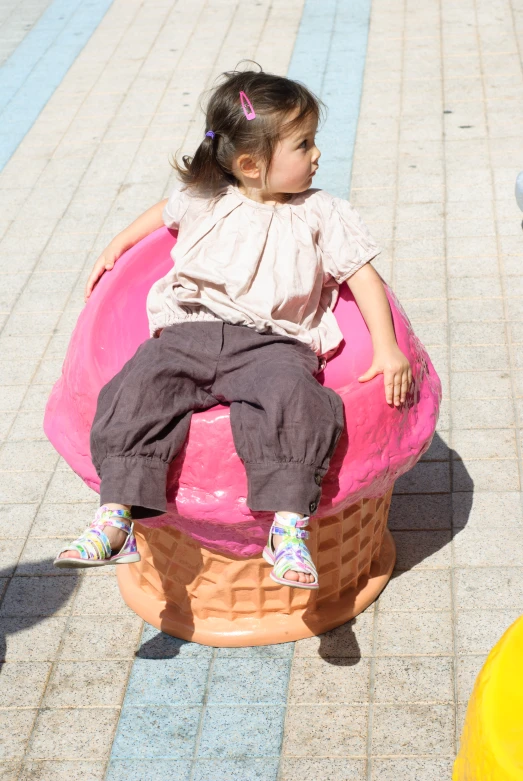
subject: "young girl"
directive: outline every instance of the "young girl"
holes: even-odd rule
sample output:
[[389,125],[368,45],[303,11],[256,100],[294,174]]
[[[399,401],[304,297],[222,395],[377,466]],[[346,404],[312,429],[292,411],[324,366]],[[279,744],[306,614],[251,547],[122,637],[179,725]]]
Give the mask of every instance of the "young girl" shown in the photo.
[[112,241],[97,261],[86,285],[86,300],[105,269],[110,271],[122,253],[163,224],[180,232],[172,253],[174,268],[150,288],[147,305],[151,336],[100,393],[90,439],[92,460],[101,479],[99,509],[91,526],[74,542],[61,550],[54,564],[59,567],[83,567],[139,561],[131,520],[166,513],[166,482],[169,464],[183,446],[193,413],[223,402],[229,405],[233,438],[248,478],[247,506],[252,510],[276,512],[263,557],[274,566],[270,576],[280,584],[309,589],[318,589],[318,575],[305,544],[306,528],[320,501],[321,483],[344,426],[342,399],[314,378],[343,341],[333,312],[340,284],[347,281],[369,329],[374,349],[373,364],[360,380],[365,382],[383,372],[387,403],[403,404],[412,380],[410,364],[397,345],[382,280],[369,263],[379,251],[356,211],[345,201],[311,187],[321,157],[315,139],[321,104],[302,84],[275,75],[250,71],[226,73],[208,102],[205,135],[195,154],[176,166],[184,187],[148,210]]

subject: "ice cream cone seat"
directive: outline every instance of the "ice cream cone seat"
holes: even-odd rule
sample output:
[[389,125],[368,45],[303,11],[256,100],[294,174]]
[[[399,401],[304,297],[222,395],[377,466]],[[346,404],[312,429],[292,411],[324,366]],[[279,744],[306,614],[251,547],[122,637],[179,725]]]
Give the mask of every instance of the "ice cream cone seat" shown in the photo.
[[[142,562],[118,568],[119,585],[127,603],[151,623],[179,637],[213,645],[252,645],[296,639],[334,628],[358,613],[374,600],[389,579],[394,563],[394,546],[386,525],[391,491],[396,478],[411,468],[429,447],[436,426],[441,390],[439,380],[425,351],[392,293],[387,290],[399,346],[412,363],[415,384],[407,403],[399,410],[386,405],[382,376],[362,385],[356,380],[371,364],[372,346],[367,327],[349,291],[344,284],[335,312],[345,340],[318,380],[337,391],[344,403],[346,427],[323,483],[322,501],[311,523],[310,549],[319,569],[320,589],[315,594],[279,586],[268,578],[269,567],[260,556],[272,521],[271,514],[251,512],[246,504],[246,472],[234,449],[227,406],[219,406],[194,415],[186,444],[171,465],[168,478],[168,513],[141,521],[135,525]],[[152,283],[167,272],[172,263],[170,252],[176,237],[163,227],[129,250],[99,282],[77,322],[61,372],[48,401],[43,425],[47,436],[75,472],[96,492],[100,481],[90,458],[89,435],[99,392],[148,337],[145,301]]]

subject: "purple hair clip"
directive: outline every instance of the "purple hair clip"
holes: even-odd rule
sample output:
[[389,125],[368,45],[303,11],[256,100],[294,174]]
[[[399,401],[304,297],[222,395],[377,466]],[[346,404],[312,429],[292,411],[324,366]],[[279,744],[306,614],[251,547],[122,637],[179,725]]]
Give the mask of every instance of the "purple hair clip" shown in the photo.
[[242,91],[238,94],[240,95],[240,99],[243,111],[247,120],[253,120],[256,116],[253,106],[246,94]]
[[215,138],[215,132],[211,130],[210,130],[206,132],[205,136],[210,138],[213,139]]

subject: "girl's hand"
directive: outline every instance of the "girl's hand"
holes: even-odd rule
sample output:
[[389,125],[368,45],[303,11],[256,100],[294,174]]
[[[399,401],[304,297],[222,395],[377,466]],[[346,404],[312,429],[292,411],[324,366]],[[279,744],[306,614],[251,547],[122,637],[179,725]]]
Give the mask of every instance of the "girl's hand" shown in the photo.
[[411,366],[408,360],[397,345],[375,352],[372,364],[368,371],[359,378],[359,382],[366,382],[372,379],[380,373],[384,375],[385,394],[387,403],[397,407],[404,403],[413,379]]
[[84,293],[84,301],[86,302],[99,279],[105,271],[111,270],[118,259],[123,253],[123,248],[112,241],[98,258],[87,281]]

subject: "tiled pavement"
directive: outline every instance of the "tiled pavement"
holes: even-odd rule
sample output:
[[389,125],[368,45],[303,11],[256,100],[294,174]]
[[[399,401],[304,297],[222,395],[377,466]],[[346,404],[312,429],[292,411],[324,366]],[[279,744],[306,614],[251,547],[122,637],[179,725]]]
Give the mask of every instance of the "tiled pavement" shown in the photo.
[[[96,498],[58,456],[42,434],[42,413],[82,304],[83,283],[99,251],[116,232],[173,186],[166,157],[179,147],[191,151],[201,134],[198,97],[218,73],[254,56],[266,69],[298,76],[303,37],[329,48],[320,66],[323,95],[344,78],[336,59],[356,43],[335,34],[344,23],[345,0],[115,0],[0,175],[0,627],[6,649],[0,677],[0,779],[438,781],[449,778],[463,713],[475,677],[488,651],[504,630],[523,610],[523,517],[520,491],[523,398],[523,237],[512,190],[521,162],[523,0],[373,0],[350,195],[385,250],[376,267],[391,282],[443,379],[444,403],[434,446],[417,468],[398,483],[390,518],[398,549],[397,573],[377,603],[355,621],[323,637],[266,649],[214,650],[173,640],[146,627],[121,603],[113,573],[56,574],[49,567],[56,548],[81,530],[97,505]],[[53,2],[0,1],[0,62],[11,57]],[[338,138],[333,124],[324,129],[324,162],[333,161],[345,141],[350,166],[350,115]],[[346,30],[360,46],[362,32],[354,18]],[[357,85],[340,93],[357,109]]]

